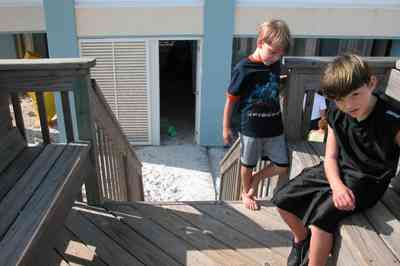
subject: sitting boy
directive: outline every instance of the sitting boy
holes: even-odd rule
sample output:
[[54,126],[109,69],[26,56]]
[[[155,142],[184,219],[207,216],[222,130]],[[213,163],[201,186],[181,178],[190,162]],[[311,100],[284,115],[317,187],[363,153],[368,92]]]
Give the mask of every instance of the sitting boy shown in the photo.
[[378,80],[372,75],[368,66],[361,58],[355,55],[344,55],[337,58],[325,68],[321,81],[321,87],[325,96],[336,103],[337,108],[328,108],[328,132],[324,163],[317,166],[305,169],[301,174],[284,185],[274,196],[273,201],[276,205],[281,216],[291,229],[293,236],[293,247],[288,258],[288,265],[325,265],[332,247],[334,233],[343,218],[371,207],[382,197],[390,182],[391,178],[395,176],[399,155],[400,133],[400,112],[380,98],[379,94],[374,92]]

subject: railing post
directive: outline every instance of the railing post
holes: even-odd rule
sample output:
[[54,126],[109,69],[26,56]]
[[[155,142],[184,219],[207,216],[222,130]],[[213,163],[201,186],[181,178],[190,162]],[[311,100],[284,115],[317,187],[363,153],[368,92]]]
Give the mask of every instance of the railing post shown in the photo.
[[100,178],[98,168],[98,163],[97,156],[98,154],[96,142],[96,135],[93,118],[90,108],[91,104],[90,103],[89,91],[91,88],[91,81],[88,73],[80,77],[77,80],[74,87],[74,92],[76,109],[78,133],[78,139],[81,140],[88,141],[92,144],[90,154],[90,169],[86,178],[85,182],[86,194],[88,203],[95,205],[102,203],[102,195],[99,184],[100,184]]

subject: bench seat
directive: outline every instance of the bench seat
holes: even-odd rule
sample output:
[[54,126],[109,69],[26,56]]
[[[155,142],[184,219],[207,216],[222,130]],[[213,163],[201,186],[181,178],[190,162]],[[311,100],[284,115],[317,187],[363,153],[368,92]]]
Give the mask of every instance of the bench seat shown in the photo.
[[[381,200],[373,207],[359,214],[354,215],[347,218],[342,222],[338,233],[335,239],[335,244],[332,256],[329,261],[330,265],[356,266],[361,265],[400,265],[400,196],[398,184],[399,177],[394,177],[391,185]],[[289,174],[290,179],[295,177],[305,168],[318,164],[323,158],[323,152],[324,148],[322,143],[314,142],[299,142],[290,145],[292,161],[291,170]]]
[[[0,247],[0,265],[35,265],[32,261],[34,250],[39,249],[45,238],[52,234],[51,229],[56,230],[57,224],[62,224],[80,190],[79,189],[86,175],[90,144],[50,144],[32,147],[25,146],[22,137],[15,128],[10,130],[8,136],[0,141]],[[51,224],[56,226],[47,226]]]

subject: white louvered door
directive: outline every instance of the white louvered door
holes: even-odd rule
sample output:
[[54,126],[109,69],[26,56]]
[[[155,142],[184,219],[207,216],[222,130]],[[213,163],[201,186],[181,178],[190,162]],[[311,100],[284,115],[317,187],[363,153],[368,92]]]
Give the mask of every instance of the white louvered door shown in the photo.
[[150,102],[148,60],[148,46],[146,41],[128,40],[106,40],[108,39],[96,40],[91,39],[89,40],[80,40],[80,46],[81,56],[97,58],[96,65],[91,71],[91,76],[96,79],[108,103],[119,121],[124,132],[132,144],[151,144]]

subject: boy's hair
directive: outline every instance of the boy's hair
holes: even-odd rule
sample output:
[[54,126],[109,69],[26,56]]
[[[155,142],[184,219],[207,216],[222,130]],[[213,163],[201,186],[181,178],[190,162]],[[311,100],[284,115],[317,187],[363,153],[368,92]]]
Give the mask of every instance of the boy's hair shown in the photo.
[[337,100],[342,98],[346,96],[355,90],[370,82],[371,76],[371,72],[368,64],[364,62],[360,57],[354,54],[345,54],[335,58],[332,62],[327,65],[322,75],[321,80],[321,89],[323,94],[328,98],[332,100]]
[[257,27],[258,36],[257,40],[262,40],[269,45],[274,44],[282,48],[286,54],[289,50],[291,45],[291,36],[289,28],[287,24],[283,20],[273,19],[275,20],[268,21],[261,24]]

